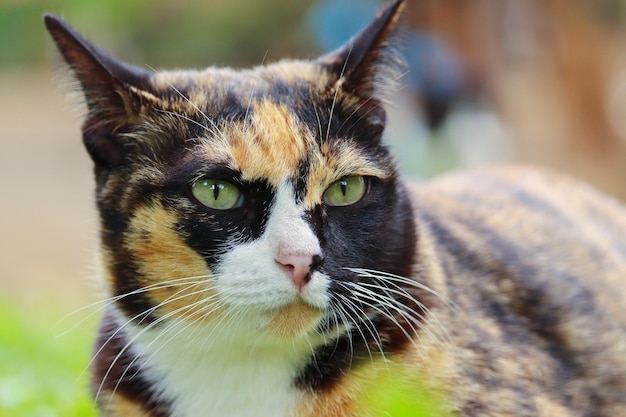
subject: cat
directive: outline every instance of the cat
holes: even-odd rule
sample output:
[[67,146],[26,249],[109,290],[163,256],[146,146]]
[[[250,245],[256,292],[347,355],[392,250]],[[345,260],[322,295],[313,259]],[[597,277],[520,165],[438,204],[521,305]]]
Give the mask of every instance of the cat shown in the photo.
[[618,202],[573,179],[527,166],[490,167],[450,174],[422,184],[403,181],[382,138],[386,122],[385,102],[395,87],[401,63],[396,49],[404,1],[393,0],[360,32],[339,49],[312,61],[285,60],[249,69],[210,68],[199,71],[149,71],[128,66],[92,45],[56,16],[45,15],[44,23],[84,94],[87,112],[82,132],[84,144],[94,163],[96,198],[100,219],[102,276],[108,296],[91,365],[94,397],[103,417],[272,416],[391,416],[394,403],[376,397],[382,392],[415,392],[432,416],[613,416],[626,416],[626,211]]

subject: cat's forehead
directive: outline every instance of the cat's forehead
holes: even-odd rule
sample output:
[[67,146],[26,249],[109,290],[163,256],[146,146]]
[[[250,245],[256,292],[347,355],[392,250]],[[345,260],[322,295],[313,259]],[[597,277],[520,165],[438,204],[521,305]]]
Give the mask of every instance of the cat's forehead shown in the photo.
[[225,69],[211,69],[201,72],[163,73],[154,80],[161,90],[176,89],[175,100],[169,104],[175,111],[185,115],[189,123],[203,126],[194,142],[192,157],[213,164],[223,165],[241,174],[241,178],[246,181],[262,180],[277,188],[287,182],[300,185],[304,203],[310,206],[318,204],[324,189],[332,182],[349,175],[361,175],[385,178],[391,175],[360,146],[357,139],[348,135],[339,137],[329,129],[330,120],[340,118],[338,105],[332,112],[322,100],[333,100],[332,90],[327,92],[330,75],[311,63],[290,61],[244,71]]
[[243,180],[250,181],[263,180],[277,188],[286,182],[293,184],[299,183],[302,188],[301,192],[305,205],[312,207],[320,202],[321,195],[328,185],[342,177],[352,175],[361,175],[385,178],[390,174],[376,163],[350,138],[319,139],[326,132],[311,128],[299,119],[288,106],[268,100],[257,100],[250,104],[252,110],[248,119],[225,124],[215,131],[209,133],[205,139],[200,141],[194,153],[197,157],[204,158],[209,162],[216,162],[227,165],[231,169],[240,173]]
[[165,93],[178,90],[185,93],[194,94],[215,101],[236,98],[244,103],[257,96],[271,97],[276,101],[295,97],[296,90],[300,92],[313,92],[317,93],[325,90],[336,81],[333,74],[314,62],[291,60],[283,60],[275,63],[244,69],[234,69],[226,67],[211,67],[198,71],[165,71],[154,74],[150,81],[153,88],[157,91]]
[[[267,100],[255,100],[250,103],[251,112],[249,118],[245,120],[224,125],[220,134],[203,143],[203,155],[208,159],[214,158],[217,151],[221,153],[220,158],[224,155],[233,168],[242,173],[243,178],[247,180],[264,179],[277,186],[286,179],[295,177],[301,161],[305,159],[307,155],[315,151],[315,136],[305,125],[301,123],[288,107],[283,104],[279,104]],[[218,141],[224,149],[220,149],[214,145]]]

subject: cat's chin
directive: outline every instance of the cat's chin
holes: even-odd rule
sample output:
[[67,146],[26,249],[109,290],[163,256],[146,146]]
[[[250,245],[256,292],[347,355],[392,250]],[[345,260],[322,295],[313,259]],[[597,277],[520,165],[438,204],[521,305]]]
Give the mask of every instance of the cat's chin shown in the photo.
[[292,339],[308,335],[315,331],[320,320],[323,315],[323,311],[299,299],[293,302],[274,310],[269,313],[269,319],[263,327],[271,336],[280,339]]

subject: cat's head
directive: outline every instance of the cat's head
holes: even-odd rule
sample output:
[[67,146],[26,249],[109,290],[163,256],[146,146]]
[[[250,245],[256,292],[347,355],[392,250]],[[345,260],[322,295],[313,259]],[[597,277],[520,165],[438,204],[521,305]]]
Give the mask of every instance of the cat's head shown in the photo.
[[[402,6],[401,0],[390,3],[369,26],[338,50],[313,61],[283,61],[246,70],[211,68],[200,71],[153,72],[125,65],[89,43],[58,18],[46,15],[45,24],[84,92],[88,111],[83,128],[84,143],[95,164],[97,203],[101,218],[101,238],[107,286],[119,312],[138,325],[155,326],[178,320],[207,327],[224,325],[260,340],[292,344],[294,340],[354,332],[363,321],[403,320],[402,315],[376,303],[386,276],[388,295],[407,291],[399,277],[412,275],[416,239],[410,205],[386,146],[380,143],[385,124],[384,91],[394,84],[397,61],[392,42]],[[365,340],[375,335],[359,330]]]

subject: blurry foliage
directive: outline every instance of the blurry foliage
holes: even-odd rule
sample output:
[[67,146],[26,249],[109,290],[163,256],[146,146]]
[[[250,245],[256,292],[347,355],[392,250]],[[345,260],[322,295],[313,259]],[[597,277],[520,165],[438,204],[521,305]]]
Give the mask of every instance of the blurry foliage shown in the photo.
[[19,307],[12,302],[0,299],[0,417],[87,417],[96,416],[87,385],[88,372],[84,372],[89,359],[93,336],[92,331],[85,331],[82,325],[62,335],[64,329],[54,324],[54,316],[48,308],[35,311],[29,308]]
[[435,389],[427,380],[416,375],[413,368],[407,368],[401,363],[388,363],[384,371],[371,378],[362,386],[357,398],[359,406],[358,415],[364,417],[449,417],[453,416],[443,391]]
[[269,62],[285,56],[306,57],[311,55],[311,43],[302,23],[305,15],[314,0],[287,1],[281,0],[153,0],[90,2],[79,0],[0,0],[0,62],[0,67],[39,66],[48,62],[52,46],[45,33],[41,17],[44,12],[54,13],[64,18],[81,33],[98,45],[120,58],[140,66],[147,64],[157,67],[203,67],[211,65],[244,65],[259,64],[266,58]]

